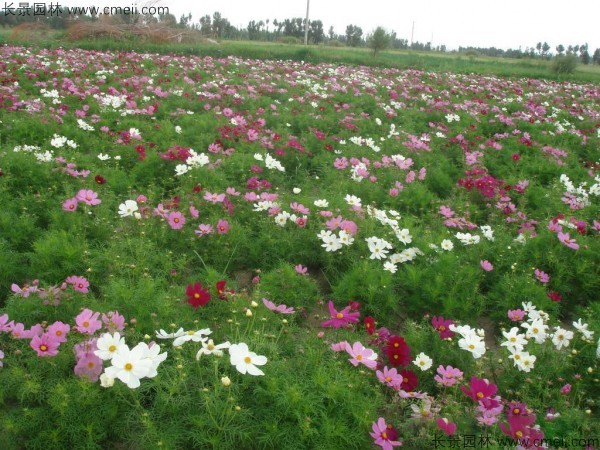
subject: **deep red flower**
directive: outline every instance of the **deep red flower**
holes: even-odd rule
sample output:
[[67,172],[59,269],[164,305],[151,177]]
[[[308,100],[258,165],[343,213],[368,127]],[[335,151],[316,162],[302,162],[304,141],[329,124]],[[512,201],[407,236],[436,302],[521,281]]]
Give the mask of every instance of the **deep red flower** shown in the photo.
[[188,296],[187,301],[192,307],[197,308],[200,306],[205,306],[211,298],[211,296],[207,289],[202,287],[201,283],[195,283],[194,285],[188,284],[186,291],[186,295]]
[[373,335],[375,330],[375,322],[374,318],[370,316],[366,316],[363,321],[364,324],[367,331],[369,335]]
[[359,302],[352,300],[350,300],[348,304],[350,306],[351,310],[358,311],[361,309],[361,306]]
[[418,380],[417,376],[413,371],[405,369],[399,372],[399,373],[402,378],[402,382],[399,388],[407,392],[413,392],[418,385]]
[[225,285],[226,287],[226,280],[221,280],[216,283],[217,294],[219,298],[219,299],[226,300],[227,298],[227,294],[232,294],[235,292],[232,290],[226,290]]
[[486,379],[480,379],[474,376],[470,379],[470,389],[463,386],[461,386],[461,390],[468,396],[476,402],[478,402],[485,398],[491,398],[496,394],[497,390],[497,386]]
[[521,157],[519,153],[515,153],[512,155],[512,159],[515,161],[521,160],[520,159]]
[[386,354],[391,365],[394,366],[405,366],[409,365],[411,361],[410,348],[402,337],[394,335],[387,340]]
[[96,183],[101,185],[106,183],[106,179],[101,175],[96,175],[95,177],[95,181]]
[[547,294],[547,295],[552,301],[556,302],[560,302],[562,299],[562,297],[558,292],[554,291],[549,291]]

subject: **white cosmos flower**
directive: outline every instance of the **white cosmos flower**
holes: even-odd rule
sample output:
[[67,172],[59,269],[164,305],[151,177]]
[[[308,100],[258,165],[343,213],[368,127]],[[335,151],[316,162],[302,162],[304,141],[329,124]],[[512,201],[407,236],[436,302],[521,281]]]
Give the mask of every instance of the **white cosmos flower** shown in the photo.
[[190,167],[188,165],[184,164],[178,164],[175,168],[176,175],[178,176],[182,175],[186,173],[190,170]]
[[133,216],[134,213],[138,211],[138,205],[136,201],[132,200],[126,200],[125,202],[119,205],[119,210],[118,212],[121,217],[124,217]]
[[520,328],[514,327],[508,332],[502,332],[502,333],[506,340],[505,342],[501,343],[501,346],[505,346],[511,352],[521,351],[528,342],[524,335],[518,333]]
[[182,336],[186,334],[183,328],[179,328],[176,332],[172,333],[167,333],[165,330],[161,329],[159,331],[155,331],[155,334],[157,338],[162,339],[167,339],[176,338]]
[[140,379],[147,376],[152,371],[152,361],[145,357],[145,353],[143,347],[137,346],[131,350],[126,346],[120,349],[118,353],[114,355],[111,361],[112,366],[106,368],[105,372],[108,377],[121,380],[130,388],[136,388],[140,386]]
[[151,378],[155,377],[157,374],[157,369],[161,362],[165,360],[167,356],[167,352],[160,353],[160,346],[155,343],[150,346],[144,342],[140,342],[134,349],[134,350],[139,347],[143,350],[143,357],[147,360],[151,362],[151,367],[146,377]]
[[460,348],[471,352],[475,360],[479,358],[484,355],[486,351],[485,344],[483,339],[475,334],[466,337],[459,340],[458,343]]
[[255,366],[258,365],[262,365],[266,364],[267,360],[266,356],[258,355],[254,352],[250,352],[246,343],[232,344],[229,349],[230,357],[230,363],[235,366],[238,371],[243,374],[249,373],[248,374],[256,376],[265,375],[262,371]]
[[425,371],[432,367],[433,362],[431,358],[426,355],[425,353],[421,352],[416,358],[413,362],[413,363],[423,371]]
[[207,342],[203,342],[202,347],[198,352],[195,359],[199,360],[202,355],[214,355],[219,357],[223,355],[222,349],[227,349],[231,347],[231,345],[229,341],[219,344],[215,345],[212,339]]
[[582,323],[582,319],[580,317],[577,322],[573,322],[572,325],[582,334],[585,339],[591,339],[594,333],[593,331],[588,330],[588,324],[586,324]]
[[547,335],[546,331],[548,327],[541,319],[537,319],[530,322],[532,323],[526,322],[520,325],[526,329],[526,338],[534,338],[536,343],[541,344],[546,341]]
[[410,232],[407,228],[403,229],[396,235],[399,241],[407,245],[411,243],[412,241],[412,237],[410,236]]
[[329,204],[327,200],[323,199],[319,199],[314,201],[314,205],[320,208],[325,208],[329,206]]
[[396,273],[397,271],[397,265],[395,264],[391,261],[386,261],[383,266],[384,268],[384,270],[388,271],[391,273]]
[[182,345],[186,342],[190,341],[197,342],[204,342],[207,340],[207,336],[213,332],[209,329],[202,329],[195,331],[190,330],[185,332],[185,334],[177,337],[173,342],[173,346],[177,347]]
[[450,251],[453,250],[454,246],[452,242],[453,241],[447,240],[449,239],[444,239],[441,243],[441,248],[446,251]]
[[125,342],[125,338],[120,336],[120,333],[117,332],[112,335],[110,333],[106,333],[100,337],[97,341],[97,346],[98,350],[94,351],[94,354],[98,357],[103,360],[110,360],[122,349],[126,346]]
[[552,340],[553,344],[555,345],[557,350],[561,350],[564,347],[568,347],[571,339],[573,339],[574,334],[572,331],[566,330],[562,328],[557,326],[553,335]]

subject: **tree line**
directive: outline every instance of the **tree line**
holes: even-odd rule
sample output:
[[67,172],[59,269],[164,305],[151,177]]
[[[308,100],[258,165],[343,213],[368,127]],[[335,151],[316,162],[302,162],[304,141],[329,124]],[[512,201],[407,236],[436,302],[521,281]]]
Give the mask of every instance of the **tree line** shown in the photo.
[[[233,26],[220,12],[214,12],[212,16],[207,14],[194,21],[191,13],[181,15],[178,20],[173,14],[163,14],[155,16],[125,15],[113,19],[126,23],[160,24],[168,27],[197,30],[205,36],[214,39],[263,41],[278,41],[292,43],[300,43],[304,41],[305,29],[305,18],[299,18],[252,20],[244,27]],[[308,30],[308,43],[312,45],[324,44],[334,46],[369,47],[385,45],[385,48],[446,52],[446,45],[433,46],[431,42],[410,41],[399,37],[395,31],[387,32],[380,27],[367,36],[361,27],[353,24],[347,25],[344,33],[336,33],[332,25],[326,32],[322,20],[310,20]],[[546,42],[538,42],[535,46],[505,50],[493,47],[459,47],[458,52],[470,55],[482,55],[494,57],[550,59],[555,56],[574,56],[583,64],[600,64],[600,48],[595,49],[591,56],[588,44],[566,45],[560,44],[555,47],[555,53],[551,53],[551,46]],[[0,26],[10,27],[29,22],[42,22],[54,29],[64,29],[74,20],[98,20],[98,17],[83,16],[74,18],[59,10],[51,16],[38,16],[14,14],[0,15]]]

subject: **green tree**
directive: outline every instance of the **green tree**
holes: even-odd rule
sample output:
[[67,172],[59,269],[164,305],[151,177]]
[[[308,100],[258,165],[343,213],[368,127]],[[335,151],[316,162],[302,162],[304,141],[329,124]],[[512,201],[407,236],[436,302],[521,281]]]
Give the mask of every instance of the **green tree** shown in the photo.
[[367,39],[367,44],[372,51],[375,57],[380,51],[388,48],[390,44],[391,40],[390,34],[385,31],[382,27],[377,27],[373,33]]
[[600,48],[597,48],[594,52],[593,56],[592,57],[593,64],[595,64],[600,65]]
[[356,47],[360,45],[362,41],[363,32],[362,28],[351,24],[346,27],[346,41],[349,46]]
[[559,44],[556,48],[558,55],[562,55],[564,53],[565,49],[565,47],[561,44]]

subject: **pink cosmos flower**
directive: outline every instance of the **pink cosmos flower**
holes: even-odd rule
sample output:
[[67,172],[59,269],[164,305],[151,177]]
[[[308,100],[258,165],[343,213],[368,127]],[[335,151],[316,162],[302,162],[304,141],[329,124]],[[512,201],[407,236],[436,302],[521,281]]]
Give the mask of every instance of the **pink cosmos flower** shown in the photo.
[[455,434],[457,427],[455,423],[451,422],[446,418],[439,418],[436,422],[439,429],[449,436],[453,436]]
[[570,393],[571,391],[572,386],[569,384],[565,384],[565,385],[561,387],[560,392],[561,394],[565,395]]
[[508,314],[507,312],[508,317],[511,321],[515,322],[523,320],[524,316],[525,316],[526,312],[520,309],[515,309],[517,310],[508,310]]
[[65,279],[66,283],[71,284],[74,290],[83,293],[88,293],[89,291],[89,284],[88,280],[84,277],[76,276],[77,275],[73,275]]
[[240,194],[240,192],[236,191],[237,190],[233,187],[228,187],[226,190],[226,194],[228,195],[235,196],[239,196]]
[[125,327],[125,318],[116,311],[111,311],[106,314],[102,314],[102,321],[106,329],[109,333],[113,333],[123,331]]
[[24,335],[25,331],[25,328],[23,323],[18,323],[10,322],[13,323],[13,324],[10,329],[11,336],[16,339],[23,339],[28,338]]
[[389,369],[386,365],[382,371],[376,371],[376,375],[380,382],[389,386],[390,387],[394,388],[401,385],[403,381],[403,377],[398,372],[396,368]]
[[217,233],[220,234],[227,234],[230,228],[228,221],[220,219],[217,223]]
[[298,217],[295,222],[299,227],[304,228],[306,225],[307,221],[307,217],[305,216],[301,217]]
[[294,267],[296,272],[297,273],[301,275],[307,275],[307,267],[304,266],[300,264],[299,264]]
[[99,312],[94,312],[88,309],[84,309],[76,318],[76,322],[77,326],[75,328],[78,332],[82,333],[93,334],[102,327],[102,322],[98,318],[100,314]]
[[276,305],[272,302],[269,300],[265,298],[262,299],[264,305],[270,310],[276,312],[278,312],[282,314],[291,314],[295,312],[294,308],[292,307],[288,307],[284,304]]
[[[338,216],[336,217],[331,219],[325,222],[326,228],[332,231],[333,231],[337,230],[340,226],[343,220],[342,216]],[[322,210],[321,215],[323,212]]]
[[170,213],[167,219],[168,221],[169,226],[173,229],[177,230],[182,228],[186,222],[185,216],[180,212],[179,211],[175,211]]
[[23,330],[21,337],[25,339],[31,339],[36,336],[41,336],[44,334],[44,330],[41,324],[37,323],[39,324],[33,325],[30,329],[26,330]]
[[305,214],[303,215],[309,214],[309,209],[303,205],[296,202],[294,202],[290,204],[290,208],[299,214]]
[[0,332],[9,332],[14,324],[13,320],[9,322],[9,318],[8,314],[4,314],[0,316]]
[[575,239],[571,239],[568,233],[566,233],[558,232],[558,237],[559,241],[566,245],[566,246],[575,250],[579,250],[579,245],[577,244]]
[[54,356],[58,353],[58,349],[61,343],[56,340],[49,334],[46,333],[41,336],[34,336],[30,342],[30,346],[36,351],[38,356],[41,357]]
[[77,359],[81,359],[88,354],[94,354],[95,351],[98,350],[97,343],[98,338],[92,338],[79,343],[74,346],[73,349]]
[[481,260],[480,263],[482,269],[488,272],[492,271],[493,270],[493,266],[489,261],[485,260]]
[[65,200],[64,203],[63,201],[62,208],[63,210],[68,212],[72,212],[76,210],[77,208],[78,202],[76,197]]
[[535,269],[534,272],[535,275],[538,280],[539,281],[543,284],[547,284],[549,282],[550,278],[548,274],[538,269]]
[[462,380],[463,372],[458,369],[453,367],[449,365],[444,368],[441,364],[437,369],[438,374],[434,378],[435,381],[441,385],[449,387],[453,385]]
[[[380,417],[376,423],[375,421],[372,425],[373,432],[370,432],[370,434],[374,440],[374,444],[380,446],[384,450],[392,450],[394,447],[403,445],[402,443],[393,439],[397,439],[397,433],[393,427],[389,428],[384,419],[385,418]],[[392,433],[389,432],[393,429]]]
[[194,218],[198,218],[199,216],[199,210],[192,205],[189,208],[190,215]]
[[339,312],[335,310],[333,302],[329,300],[328,304],[328,308],[331,316],[331,319],[322,323],[321,326],[330,326],[335,328],[339,328],[347,325],[350,323],[357,323],[359,320],[360,312],[350,312],[351,307],[348,306]]
[[198,230],[194,230],[194,233],[200,236],[203,236],[208,234],[212,234],[214,231],[212,225],[208,224],[201,224],[198,226]]
[[208,201],[215,204],[223,202],[225,198],[225,194],[221,194],[211,193],[207,191],[205,193],[203,198]]
[[347,353],[352,357],[348,360],[356,367],[358,364],[362,364],[369,368],[373,370],[377,367],[377,355],[372,349],[366,348],[359,342],[355,342],[350,348],[349,344],[346,349]]
[[335,352],[347,351],[350,347],[349,343],[346,341],[340,341],[342,342],[330,344],[332,345],[329,347]]
[[91,190],[81,189],[76,195],[77,201],[82,202],[88,205],[93,206],[97,205],[101,203],[101,201],[98,197],[98,195],[95,191]]
[[67,338],[66,337],[70,330],[70,325],[64,323],[59,321],[56,321],[51,325],[47,327],[46,333],[53,337],[57,342],[61,343],[66,342]]
[[353,236],[355,236],[357,232],[357,227],[356,223],[350,220],[342,220],[339,224],[339,228],[349,234]]
[[103,361],[98,357],[92,353],[86,353],[79,358],[75,367],[74,368],[74,373],[81,378],[86,378],[92,382],[97,382],[103,370]]
[[26,299],[29,295],[38,291],[36,279],[32,285],[28,285],[26,284],[22,286],[24,287],[19,287],[18,285],[13,283],[11,286],[11,291],[17,295],[22,297]]

